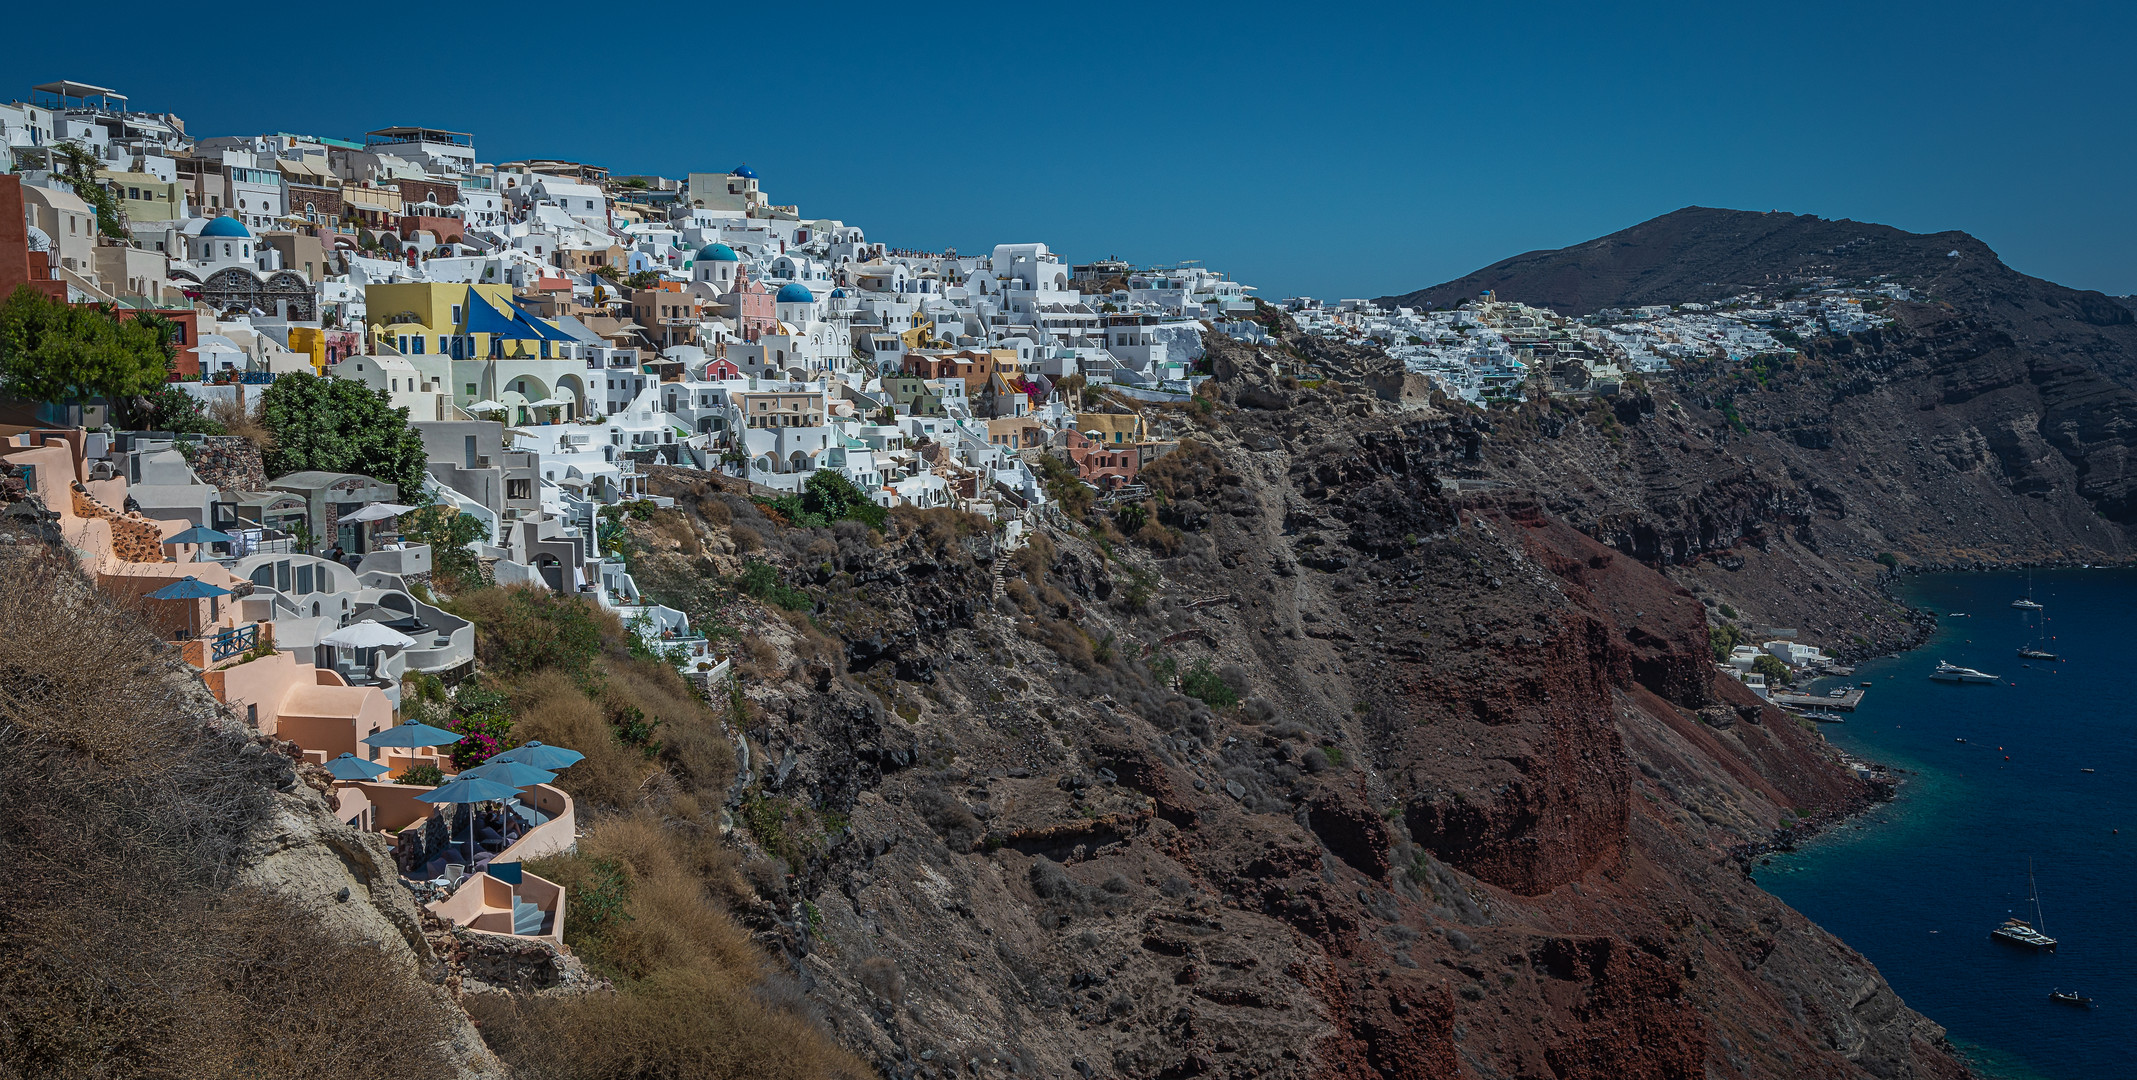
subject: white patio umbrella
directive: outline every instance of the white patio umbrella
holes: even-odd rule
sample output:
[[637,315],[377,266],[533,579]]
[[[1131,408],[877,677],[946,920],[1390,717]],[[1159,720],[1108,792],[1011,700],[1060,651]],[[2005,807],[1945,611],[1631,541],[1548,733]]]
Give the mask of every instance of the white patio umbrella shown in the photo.
[[383,647],[406,648],[417,644],[416,640],[376,621],[367,619],[336,630],[319,638],[319,644],[338,647],[357,648],[378,648]]
[[551,397],[530,403],[528,407],[533,408],[560,407],[569,404],[569,402]]
[[465,411],[470,413],[483,412],[491,412],[503,410],[506,406],[500,402],[489,399],[485,399],[464,407]]
[[414,507],[388,502],[380,502],[367,505],[352,513],[340,516],[337,520],[342,523],[364,523],[389,519],[414,510]]

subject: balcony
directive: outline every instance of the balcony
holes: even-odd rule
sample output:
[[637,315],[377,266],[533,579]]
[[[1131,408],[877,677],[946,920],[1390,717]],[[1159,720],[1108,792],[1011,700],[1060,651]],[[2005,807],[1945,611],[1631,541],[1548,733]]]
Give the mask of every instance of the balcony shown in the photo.
[[544,939],[556,945],[562,944],[565,909],[565,890],[561,886],[521,870],[518,864],[495,864],[498,873],[481,872],[460,881],[450,896],[427,905],[429,911],[449,923],[482,932]]

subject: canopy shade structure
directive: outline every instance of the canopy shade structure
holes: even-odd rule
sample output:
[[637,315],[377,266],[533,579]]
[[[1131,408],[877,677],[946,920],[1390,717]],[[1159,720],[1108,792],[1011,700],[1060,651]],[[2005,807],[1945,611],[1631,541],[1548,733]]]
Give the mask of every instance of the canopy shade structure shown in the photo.
[[468,413],[484,412],[492,412],[501,410],[505,408],[503,404],[495,400],[485,399],[463,407]]
[[340,516],[337,520],[342,523],[363,523],[386,520],[411,511],[416,508],[401,504],[382,502],[367,505],[349,514]]
[[438,804],[459,804],[505,800],[516,796],[517,789],[503,783],[478,777],[462,775],[443,785],[416,796],[418,800]]
[[407,722],[375,733],[361,740],[364,744],[373,746],[403,748],[431,747],[456,743],[462,740],[463,735],[418,722]]
[[235,539],[228,534],[212,529],[196,525],[163,540],[163,544],[177,544],[181,543],[194,544],[229,543]]
[[570,404],[567,402],[551,397],[530,403],[528,407],[537,408],[561,407]]
[[187,577],[148,594],[148,598],[158,600],[171,600],[213,598],[232,595],[230,590],[204,582],[192,577]]
[[417,644],[416,639],[381,624],[375,620],[363,620],[325,635],[319,639],[319,644],[350,648],[408,648]]
[[[477,803],[513,799],[517,794],[517,789],[495,781],[463,774],[448,783],[416,796],[418,800],[440,805]],[[471,814],[467,838],[469,863],[474,863],[475,829]]]
[[556,773],[515,761],[503,760],[493,757],[488,763],[463,771],[460,775],[464,777],[474,777],[506,784],[519,789],[550,782],[556,778]]
[[522,763],[544,770],[561,770],[583,759],[583,754],[566,748],[550,746],[539,741],[530,741],[492,757],[492,761],[509,761]]
[[336,780],[355,781],[373,779],[390,771],[388,767],[361,759],[350,753],[344,752],[334,759],[326,763],[325,768]]

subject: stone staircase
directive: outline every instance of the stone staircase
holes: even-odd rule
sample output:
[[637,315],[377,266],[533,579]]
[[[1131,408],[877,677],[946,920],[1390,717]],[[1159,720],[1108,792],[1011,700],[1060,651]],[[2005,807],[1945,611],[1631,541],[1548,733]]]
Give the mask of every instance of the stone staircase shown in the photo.
[[517,935],[538,935],[544,932],[546,920],[546,913],[529,901],[515,895],[513,899],[513,933]]

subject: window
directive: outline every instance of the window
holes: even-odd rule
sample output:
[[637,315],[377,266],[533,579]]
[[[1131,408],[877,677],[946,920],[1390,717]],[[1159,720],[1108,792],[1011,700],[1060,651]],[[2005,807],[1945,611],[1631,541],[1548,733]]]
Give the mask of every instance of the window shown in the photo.
[[420,335],[416,335],[411,338],[411,342],[414,355],[423,355],[425,352],[425,339]]
[[464,438],[464,467],[471,470],[476,468],[477,450],[477,436],[467,434]]
[[451,321],[458,326],[463,320],[463,310],[462,305],[455,304],[450,306],[451,316]]
[[469,383],[465,385],[465,392],[467,396],[474,397],[477,393],[477,385],[473,383]]
[[309,564],[301,564],[296,567],[295,580],[295,594],[300,595],[305,595],[314,591],[313,584],[313,575],[314,567]]

